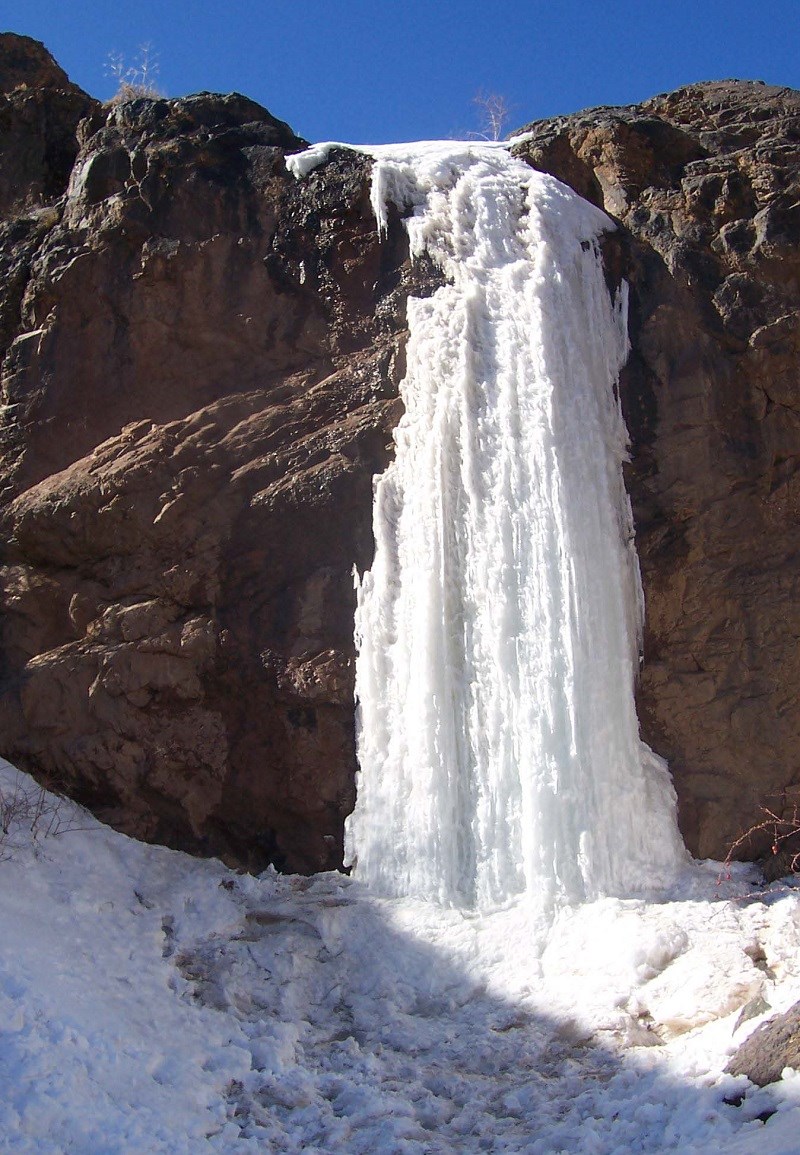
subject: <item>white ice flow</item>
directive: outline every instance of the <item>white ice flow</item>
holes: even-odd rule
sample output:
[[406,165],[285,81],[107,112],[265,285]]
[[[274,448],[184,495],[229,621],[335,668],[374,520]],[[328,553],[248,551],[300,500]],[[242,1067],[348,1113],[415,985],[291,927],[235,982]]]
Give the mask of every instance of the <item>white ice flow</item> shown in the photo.
[[615,388],[628,349],[624,284],[613,300],[606,286],[598,238],[614,225],[604,214],[551,177],[536,172],[498,145],[440,142],[373,149],[373,208],[383,230],[389,202],[414,211],[407,221],[412,257],[427,251],[447,280],[430,298],[408,301],[408,369],[401,390],[406,412],[395,433],[396,458],[375,486],[373,567],[359,580],[357,616],[360,775],[357,808],[348,825],[347,843],[357,876],[387,896],[413,895],[461,907],[488,908],[524,894],[542,908],[665,883],[686,859],[674,818],[674,795],[664,766],[640,740],[633,694],[641,631],[642,600],[629,504],[621,475],[628,439]]

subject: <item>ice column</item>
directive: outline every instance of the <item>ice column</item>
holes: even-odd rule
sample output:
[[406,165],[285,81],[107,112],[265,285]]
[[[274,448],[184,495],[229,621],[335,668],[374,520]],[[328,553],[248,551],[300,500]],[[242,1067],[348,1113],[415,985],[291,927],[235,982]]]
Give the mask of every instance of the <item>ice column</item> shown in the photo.
[[633,693],[639,652],[642,601],[630,510],[620,470],[628,442],[614,387],[627,352],[625,290],[612,300],[604,279],[597,237],[613,226],[607,217],[554,179],[536,172],[497,146],[440,144],[375,149],[373,195],[378,222],[384,222],[386,198],[414,210],[408,222],[412,252],[429,251],[449,280],[428,299],[409,301],[408,371],[401,388],[406,411],[396,431],[396,459],[375,484],[373,567],[359,581],[357,618],[358,802],[347,829],[347,849],[357,876],[385,895],[411,895],[482,910],[526,893],[545,907],[604,894],[620,894],[664,882],[685,857],[674,818],[674,795],[665,769],[640,740]]

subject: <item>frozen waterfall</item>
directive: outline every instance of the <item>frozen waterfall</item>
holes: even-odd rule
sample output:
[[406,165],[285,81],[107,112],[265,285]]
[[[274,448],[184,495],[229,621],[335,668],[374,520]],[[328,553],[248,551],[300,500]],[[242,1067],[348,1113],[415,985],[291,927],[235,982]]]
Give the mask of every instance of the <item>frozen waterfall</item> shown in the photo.
[[597,238],[611,224],[606,217],[553,179],[535,172],[500,147],[428,146],[417,151],[378,150],[373,175],[375,214],[383,223],[385,199],[416,206],[409,225],[413,253],[427,248],[451,281],[430,299],[409,302],[408,372],[401,391],[407,410],[396,432],[396,460],[375,484],[375,562],[360,582],[357,619],[360,777],[357,808],[348,826],[348,848],[358,875],[384,894],[409,894],[481,909],[526,891],[545,903],[619,893],[669,872],[682,857],[668,775],[640,741],[632,691],[638,660],[642,603],[629,507],[621,475],[627,437],[614,389],[627,349],[624,292],[612,303],[604,279]]
[[373,567],[357,583],[358,802],[347,828],[347,850],[357,876],[383,895],[412,895],[458,906],[486,909],[525,894],[541,908],[666,883],[685,856],[674,817],[674,794],[665,767],[640,740],[634,701],[643,601],[629,505],[621,476],[628,438],[614,388],[627,351],[625,290],[612,301],[604,279],[597,237],[613,226],[607,217],[554,179],[532,170],[501,146],[446,142],[373,149],[373,203],[379,227],[385,227],[387,200],[414,211],[407,223],[413,255],[428,250],[449,281],[427,300],[409,300],[408,370],[401,388],[406,411],[395,433],[396,460],[375,483]]

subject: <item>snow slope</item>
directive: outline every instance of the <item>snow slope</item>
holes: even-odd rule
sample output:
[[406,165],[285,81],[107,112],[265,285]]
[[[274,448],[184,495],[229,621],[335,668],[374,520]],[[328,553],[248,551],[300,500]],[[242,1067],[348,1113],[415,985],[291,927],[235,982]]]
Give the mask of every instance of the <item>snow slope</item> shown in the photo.
[[[56,833],[33,842],[25,823],[12,828],[2,856],[0,977],[0,1150],[43,1153],[238,1152],[454,1153],[487,1151],[552,1153],[691,1152],[773,1155],[798,1151],[800,1076],[760,1091],[721,1073],[730,1051],[760,1019],[736,1026],[741,1007],[759,991],[777,1011],[800,997],[800,900],[785,889],[736,900],[750,885],[745,872],[718,887],[714,864],[688,869],[668,901],[604,900],[562,911],[541,958],[532,953],[525,911],[514,903],[490,915],[466,914],[417,901],[373,898],[362,885],[339,876],[254,878],[159,848],[144,846],[106,829],[71,804],[61,803]],[[36,796],[31,781],[4,765],[0,785],[6,798],[18,783]],[[740,1107],[723,1101],[746,1091]]]

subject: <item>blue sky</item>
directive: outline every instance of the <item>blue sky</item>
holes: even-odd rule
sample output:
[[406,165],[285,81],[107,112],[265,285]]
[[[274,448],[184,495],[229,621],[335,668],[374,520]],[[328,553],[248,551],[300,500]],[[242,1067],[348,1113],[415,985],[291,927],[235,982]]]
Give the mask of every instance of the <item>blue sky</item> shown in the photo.
[[599,104],[631,103],[696,80],[738,77],[800,87],[800,0],[765,0],[757,16],[753,0],[711,0],[589,3],[585,0],[413,0],[382,3],[378,0],[191,0],[126,0],[0,0],[1,27],[43,40],[74,81],[101,99],[111,96],[115,85],[104,69],[110,53],[121,53],[133,64],[141,45],[149,41],[160,60],[159,85],[166,96],[202,90],[239,91],[257,100],[307,138],[373,142],[462,135],[479,128],[479,113],[472,101],[480,90],[501,94],[512,110],[508,128],[539,118]]

